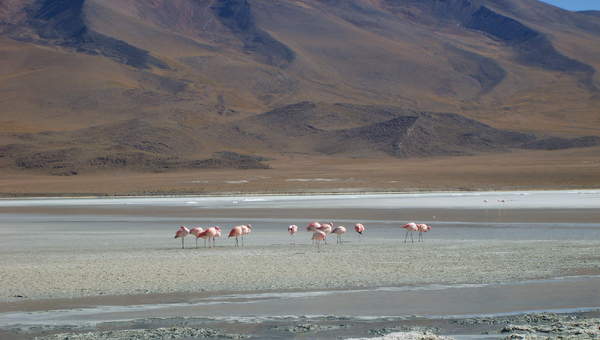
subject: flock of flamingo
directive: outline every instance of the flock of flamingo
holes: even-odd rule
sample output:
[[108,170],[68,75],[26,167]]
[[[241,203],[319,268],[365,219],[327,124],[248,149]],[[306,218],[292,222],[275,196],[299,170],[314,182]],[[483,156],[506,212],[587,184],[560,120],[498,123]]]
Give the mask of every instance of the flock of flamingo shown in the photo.
[[[337,237],[337,245],[342,243],[342,235],[346,233],[347,229],[343,226],[334,226],[333,222],[326,223],[312,222],[307,225],[306,230],[313,233],[311,239],[319,250],[322,242],[327,243],[327,236],[334,233]],[[184,240],[188,235],[192,235],[196,237],[196,249],[198,246],[198,238],[204,239],[206,248],[208,240],[208,247],[215,247],[215,239],[222,236],[222,232],[220,226],[213,226],[206,229],[199,227],[195,227],[190,229],[181,225],[175,234],[175,239],[181,238],[183,250],[185,247]],[[432,229],[430,225],[411,222],[402,226],[406,231],[404,243],[407,242],[409,234],[412,243],[414,243],[413,232],[419,232],[419,234],[417,242],[424,242],[423,233],[427,232]],[[228,238],[235,237],[235,247],[239,247],[241,238],[241,245],[244,246],[244,236],[252,233],[252,225],[248,224],[244,225],[234,226],[229,233]],[[362,223],[356,223],[354,229],[361,238],[366,229]],[[287,230],[292,239],[299,229],[298,225],[290,225]]]

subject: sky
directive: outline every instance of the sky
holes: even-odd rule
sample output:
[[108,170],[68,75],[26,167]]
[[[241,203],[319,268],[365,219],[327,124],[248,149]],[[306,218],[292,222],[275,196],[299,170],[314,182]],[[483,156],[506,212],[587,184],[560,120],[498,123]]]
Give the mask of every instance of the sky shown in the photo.
[[600,0],[541,0],[554,5],[560,7],[570,10],[600,10]]

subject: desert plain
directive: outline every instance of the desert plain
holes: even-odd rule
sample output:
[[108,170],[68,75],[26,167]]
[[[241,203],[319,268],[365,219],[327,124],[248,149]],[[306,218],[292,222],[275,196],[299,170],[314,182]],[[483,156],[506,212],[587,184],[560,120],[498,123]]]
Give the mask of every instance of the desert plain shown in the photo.
[[301,155],[290,157],[280,157],[268,162],[269,169],[221,169],[183,170],[156,172],[121,171],[84,173],[76,176],[56,176],[34,171],[25,172],[5,170],[0,180],[0,196],[49,196],[140,195],[267,193],[374,192],[383,192],[475,190],[538,190],[584,188],[596,188],[600,182],[600,147],[547,151],[519,151],[468,156],[400,159],[382,158],[306,157]]

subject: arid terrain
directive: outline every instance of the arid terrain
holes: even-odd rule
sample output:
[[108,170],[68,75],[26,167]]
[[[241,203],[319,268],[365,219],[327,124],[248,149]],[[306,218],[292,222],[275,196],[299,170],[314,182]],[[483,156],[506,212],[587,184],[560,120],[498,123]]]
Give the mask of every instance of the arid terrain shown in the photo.
[[57,176],[25,173],[14,170],[6,171],[0,179],[0,194],[4,196],[43,195],[130,195],[229,193],[353,192],[366,191],[470,190],[523,189],[529,188],[537,189],[596,188],[600,182],[600,147],[557,151],[528,151],[472,156],[400,159],[387,158],[383,159],[369,158],[308,158],[301,156],[271,161],[269,169],[249,170],[229,169],[183,170],[155,173],[142,173],[130,171],[100,172],[75,176]]
[[[108,193],[143,192],[230,191],[227,184],[214,182],[266,176],[275,180],[241,185],[231,191],[295,191],[303,189],[370,188],[387,190],[527,186],[577,187],[597,183],[597,147],[600,143],[600,89],[596,70],[600,67],[600,18],[593,12],[570,12],[533,0],[426,0],[335,1],[331,0],[167,0],[149,1],[134,0],[9,0],[0,2],[0,168],[3,193]],[[285,181],[314,174],[324,178],[341,178],[349,184]],[[190,177],[210,183],[185,184]],[[430,166],[438,166],[439,173],[430,174]],[[119,175],[105,182],[107,174]],[[364,175],[365,166],[374,171]]]

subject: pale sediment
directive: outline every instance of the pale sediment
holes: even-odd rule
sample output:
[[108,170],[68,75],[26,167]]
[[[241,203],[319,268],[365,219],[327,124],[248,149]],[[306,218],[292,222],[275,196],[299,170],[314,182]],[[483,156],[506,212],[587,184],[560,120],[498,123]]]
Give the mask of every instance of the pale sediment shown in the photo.
[[120,248],[100,247],[96,249],[71,251],[49,248],[5,251],[1,254],[0,299],[5,302],[33,299],[47,299],[110,295],[160,294],[182,292],[276,290],[313,290],[364,287],[393,286],[439,283],[490,283],[559,276],[600,271],[600,240],[574,241],[430,241],[420,244],[406,244],[393,240],[374,243],[330,244],[319,252],[311,245],[305,244],[293,246],[285,245],[257,246],[236,249],[230,246],[223,246],[212,249],[154,249],[134,248],[130,250]]
[[149,340],[172,339],[210,338],[227,339],[243,339],[245,336],[234,334],[228,334],[218,330],[202,328],[180,327],[171,327],[167,328],[147,329],[118,330],[114,330],[98,332],[76,333],[60,333],[47,336],[35,337],[36,340],[107,340],[113,339],[126,340]]
[[418,332],[414,331],[412,332],[397,332],[388,334],[380,337],[368,338],[350,338],[345,340],[453,340],[453,338],[442,336],[437,335],[430,332]]

